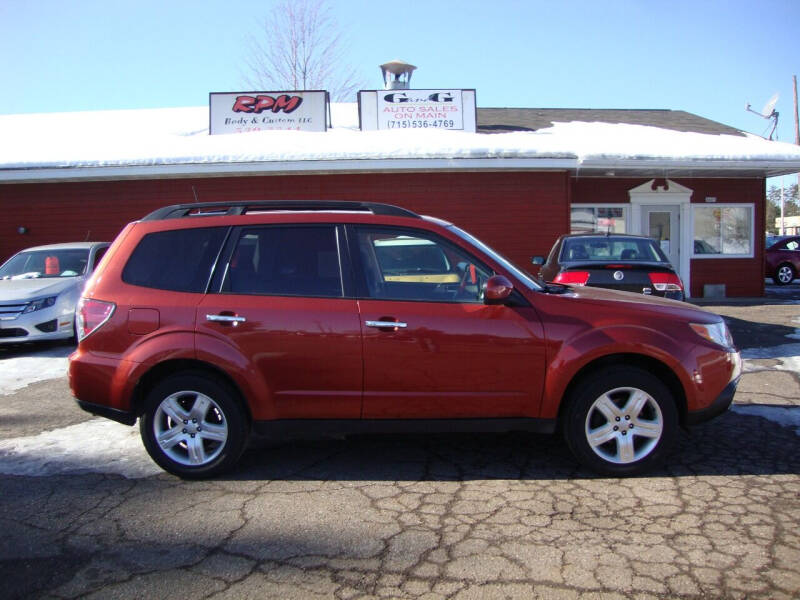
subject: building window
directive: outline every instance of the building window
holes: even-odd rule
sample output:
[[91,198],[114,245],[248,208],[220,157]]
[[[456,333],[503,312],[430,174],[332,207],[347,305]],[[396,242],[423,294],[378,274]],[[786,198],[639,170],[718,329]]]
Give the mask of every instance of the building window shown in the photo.
[[709,257],[753,257],[753,205],[716,205],[693,205],[694,257],[698,258]]
[[573,205],[571,209],[571,233],[595,232],[626,233],[626,207],[617,205],[611,206],[592,205],[592,206]]

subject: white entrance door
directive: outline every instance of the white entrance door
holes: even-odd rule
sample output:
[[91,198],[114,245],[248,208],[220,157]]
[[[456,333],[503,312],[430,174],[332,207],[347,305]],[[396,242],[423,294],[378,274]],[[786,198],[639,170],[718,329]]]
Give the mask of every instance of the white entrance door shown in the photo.
[[680,205],[643,205],[641,209],[642,213],[642,233],[656,240],[676,270],[680,273],[681,269],[680,252]]

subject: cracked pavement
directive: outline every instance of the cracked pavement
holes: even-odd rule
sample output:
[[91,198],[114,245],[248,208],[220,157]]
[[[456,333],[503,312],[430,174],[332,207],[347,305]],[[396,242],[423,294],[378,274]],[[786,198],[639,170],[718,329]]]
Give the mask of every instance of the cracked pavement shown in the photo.
[[[101,430],[73,404],[64,378],[38,382],[0,397],[0,547],[2,598],[410,598],[424,600],[443,598],[796,598],[800,592],[800,430],[773,419],[773,410],[800,411],[800,382],[790,354],[800,322],[800,304],[711,307],[728,318],[740,348],[771,348],[748,359],[733,411],[682,434],[666,466],[644,478],[603,479],[577,466],[559,437],[525,434],[372,436],[266,444],[248,451],[234,474],[213,481],[189,482],[138,465],[144,451],[131,444],[128,459],[136,466],[114,463],[113,447],[89,451],[104,440],[129,442],[137,431],[118,424]],[[11,475],[23,440],[38,440],[22,469]],[[64,460],[65,447],[82,430],[84,451]]]

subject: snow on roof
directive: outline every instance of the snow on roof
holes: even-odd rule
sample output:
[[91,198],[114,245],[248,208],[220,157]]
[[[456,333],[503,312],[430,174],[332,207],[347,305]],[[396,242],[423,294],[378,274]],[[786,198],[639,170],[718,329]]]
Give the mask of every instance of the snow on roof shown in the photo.
[[422,159],[436,168],[462,168],[468,163],[479,168],[562,168],[576,170],[652,167],[681,171],[702,168],[752,169],[766,175],[800,172],[800,147],[785,143],[770,142],[753,135],[715,135],[677,131],[642,125],[594,122],[554,122],[552,127],[537,130],[488,134],[437,130],[359,131],[357,104],[331,104],[332,126],[327,132],[270,131],[210,136],[208,132],[208,107],[11,115],[0,115],[0,181],[27,181],[51,178],[125,176],[126,170],[132,175],[209,174],[222,167],[230,173],[247,164],[247,171],[360,170],[408,168]]

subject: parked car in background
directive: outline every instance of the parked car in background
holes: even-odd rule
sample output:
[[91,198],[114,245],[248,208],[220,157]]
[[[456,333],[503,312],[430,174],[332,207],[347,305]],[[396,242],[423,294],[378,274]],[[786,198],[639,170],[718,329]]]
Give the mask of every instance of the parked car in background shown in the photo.
[[711,419],[729,408],[741,371],[741,360],[722,317],[692,306],[657,298],[593,288],[541,284],[474,237],[449,223],[390,205],[355,202],[300,202],[294,201],[180,205],[163,208],[126,227],[86,286],[78,311],[80,345],[70,357],[70,388],[83,410],[131,425],[138,421],[143,444],[155,462],[170,473],[189,478],[211,477],[235,466],[252,431],[266,436],[395,432],[510,431],[562,432],[576,458],[592,469],[619,477],[649,470],[667,457],[680,427]]
[[109,246],[109,242],[80,242],[57,244],[29,248],[14,255],[0,267],[0,343],[24,342],[75,338],[75,310],[86,280],[92,273]]
[[622,234],[583,233],[562,235],[554,244],[546,260],[542,257],[533,257],[532,263],[542,265],[538,276],[541,281],[581,286],[600,287],[681,300],[685,298],[683,283],[667,257],[654,240],[648,237]]
[[785,285],[789,284],[796,278],[800,272],[800,236],[781,236],[772,244],[767,246],[765,253],[765,271],[767,275],[772,278],[775,284],[780,285]]

